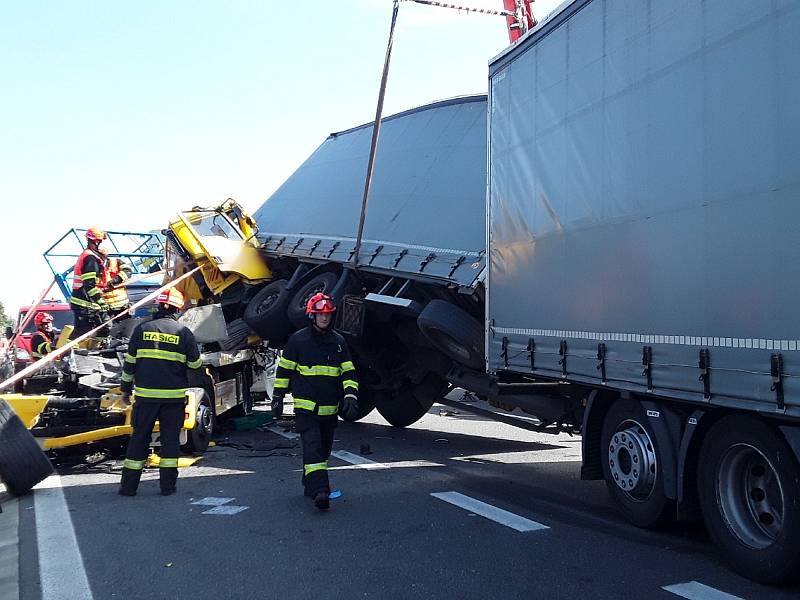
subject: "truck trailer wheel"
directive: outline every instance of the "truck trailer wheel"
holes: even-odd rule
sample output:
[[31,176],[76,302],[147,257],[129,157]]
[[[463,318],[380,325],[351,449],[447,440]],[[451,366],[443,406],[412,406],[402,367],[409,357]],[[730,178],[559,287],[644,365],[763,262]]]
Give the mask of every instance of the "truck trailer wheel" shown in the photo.
[[460,308],[446,301],[435,299],[427,304],[417,319],[418,327],[434,347],[459,364],[475,369],[483,369],[485,365],[484,352],[484,329],[482,323]]
[[0,399],[0,478],[10,493],[14,495],[22,495],[28,492],[31,488],[51,474],[53,470],[51,463],[33,436],[18,417],[4,400]]
[[186,444],[181,449],[188,453],[200,454],[206,451],[213,435],[215,424],[215,417],[213,409],[207,393],[203,391],[198,404],[195,427],[188,433]]
[[257,292],[245,308],[242,318],[249,327],[264,339],[275,344],[284,344],[292,328],[286,312],[291,295],[286,289],[287,280],[277,280],[268,284]]
[[330,294],[339,279],[339,275],[329,271],[321,272],[314,276],[294,293],[287,309],[289,321],[298,329],[302,329],[309,324],[309,320],[306,314],[306,305],[309,299],[315,294],[319,292]]
[[800,467],[791,449],[778,431],[759,420],[738,415],[722,418],[710,431],[701,449],[698,471],[698,489],[705,523],[710,535],[734,569],[746,577],[764,583],[772,584],[800,577]]
[[659,470],[660,450],[656,443],[656,438],[650,427],[645,411],[637,401],[620,399],[613,404],[606,415],[602,429],[601,452],[604,477],[610,494],[625,518],[638,527],[651,528],[658,526],[666,520],[671,503],[664,493],[662,476]]
[[447,383],[434,374],[428,374],[421,383],[415,384],[409,381],[404,382],[400,388],[395,390],[384,390],[376,391],[374,398],[376,407],[381,416],[393,426],[398,427],[404,427],[412,424],[417,421],[428,412],[435,401],[442,397],[447,389]]

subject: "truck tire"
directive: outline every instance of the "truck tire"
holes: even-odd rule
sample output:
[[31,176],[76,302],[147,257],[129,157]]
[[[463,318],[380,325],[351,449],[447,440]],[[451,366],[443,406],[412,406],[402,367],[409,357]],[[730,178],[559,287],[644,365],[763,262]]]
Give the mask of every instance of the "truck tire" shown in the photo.
[[217,341],[221,350],[226,351],[232,351],[243,348],[247,346],[247,341],[252,332],[251,327],[242,319],[236,319],[227,325],[227,336]]
[[637,401],[619,399],[611,406],[604,419],[601,438],[601,453],[604,478],[610,495],[625,518],[636,526],[644,528],[654,528],[666,522],[672,502],[664,494],[663,481],[659,468],[661,452],[644,410]]
[[456,362],[473,369],[483,369],[485,365],[484,352],[484,328],[482,323],[460,308],[446,301],[435,299],[427,304],[417,319],[418,327],[434,347]]
[[292,330],[292,323],[288,320],[286,311],[291,295],[286,289],[287,280],[277,280],[268,284],[258,291],[244,309],[243,319],[248,326],[260,336],[273,344],[280,344],[285,343],[287,337]]
[[446,381],[433,374],[428,374],[418,385],[406,380],[398,390],[384,390],[376,391],[374,398],[376,407],[381,416],[393,426],[398,427],[405,427],[417,421],[428,412],[435,401],[441,398],[448,388]]
[[731,415],[718,421],[708,433],[700,452],[698,470],[698,488],[703,516],[709,534],[733,568],[745,577],[763,583],[773,584],[800,578],[800,465],[780,432],[759,420],[739,415]]
[[188,432],[187,441],[182,448],[185,452],[195,454],[201,454],[206,451],[214,433],[215,421],[215,415],[208,394],[203,390],[200,396],[200,400],[197,413],[195,427]]
[[0,399],[0,478],[10,493],[18,496],[29,492],[31,488],[51,474],[53,470],[51,463],[33,436],[18,417],[4,400]]
[[321,292],[330,294],[337,282],[339,278],[338,274],[326,270],[315,275],[303,285],[297,289],[292,298],[287,309],[289,320],[296,329],[301,329],[305,327],[310,323],[306,312],[306,305],[309,299],[316,293]]

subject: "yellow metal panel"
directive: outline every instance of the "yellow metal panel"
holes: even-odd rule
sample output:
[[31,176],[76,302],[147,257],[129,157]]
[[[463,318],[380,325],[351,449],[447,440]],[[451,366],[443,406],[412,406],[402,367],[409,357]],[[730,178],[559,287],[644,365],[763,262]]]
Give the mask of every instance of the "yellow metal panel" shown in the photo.
[[193,389],[188,389],[186,392],[185,418],[183,428],[190,432],[195,427],[199,401],[198,393]]
[[204,251],[197,238],[193,229],[185,222],[183,218],[179,216],[176,220],[170,222],[169,227],[175,235],[178,242],[181,246],[192,258],[196,258],[204,256]]
[[74,331],[74,325],[65,325],[62,330],[57,340],[56,348],[60,348],[69,341],[73,331]]
[[124,436],[129,436],[132,432],[132,427],[128,425],[109,427],[73,435],[54,438],[45,438],[43,446],[45,450],[51,449],[62,448]]
[[0,394],[0,398],[6,401],[28,429],[34,427],[38,420],[48,401],[48,396],[42,395],[36,396],[32,395],[14,394]]

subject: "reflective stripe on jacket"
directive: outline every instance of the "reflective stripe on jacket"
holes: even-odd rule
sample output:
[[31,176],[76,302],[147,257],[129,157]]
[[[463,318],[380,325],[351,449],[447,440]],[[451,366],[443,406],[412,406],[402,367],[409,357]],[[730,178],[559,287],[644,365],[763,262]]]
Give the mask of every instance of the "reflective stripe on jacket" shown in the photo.
[[108,260],[108,265],[105,271],[103,284],[102,286],[105,290],[103,297],[109,309],[114,310],[118,310],[127,307],[130,303],[128,296],[127,289],[123,284],[128,281],[131,275],[131,268],[116,257],[113,257]]
[[76,263],[73,274],[72,295],[69,303],[89,311],[97,311],[102,310],[104,302],[102,298],[102,287],[105,277],[103,264],[104,260],[101,256],[87,247],[79,257]]
[[124,360],[121,389],[125,393],[130,393],[135,383],[135,395],[139,401],[168,401],[182,402],[189,384],[187,369],[198,369],[202,364],[198,347],[193,334],[189,329],[177,322],[176,317],[163,317],[138,325],[133,331]]
[[293,394],[295,411],[301,413],[305,412],[323,418],[336,418],[339,403],[345,394],[357,396],[358,384],[355,370],[346,341],[339,333],[332,330],[320,332],[311,325],[290,337],[279,360],[274,387],[274,396],[280,400],[289,391]]
[[39,359],[52,352],[52,339],[43,332],[38,329],[31,339],[31,356],[36,359]]

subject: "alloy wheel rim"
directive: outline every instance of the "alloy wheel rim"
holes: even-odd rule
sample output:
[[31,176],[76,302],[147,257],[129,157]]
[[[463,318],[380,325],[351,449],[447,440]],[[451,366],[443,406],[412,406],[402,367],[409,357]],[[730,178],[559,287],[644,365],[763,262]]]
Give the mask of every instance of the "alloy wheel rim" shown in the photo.
[[641,424],[634,420],[626,420],[619,424],[609,443],[608,452],[608,463],[612,478],[617,487],[633,500],[641,502],[649,498],[655,487],[658,469],[657,457],[654,450],[654,446],[648,432]]

